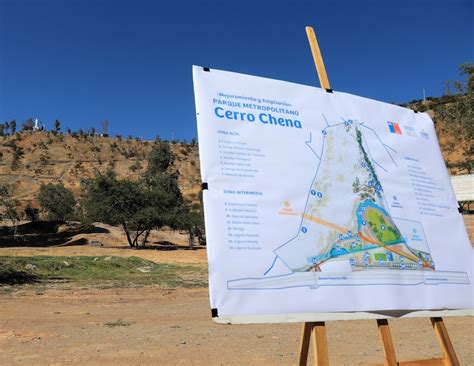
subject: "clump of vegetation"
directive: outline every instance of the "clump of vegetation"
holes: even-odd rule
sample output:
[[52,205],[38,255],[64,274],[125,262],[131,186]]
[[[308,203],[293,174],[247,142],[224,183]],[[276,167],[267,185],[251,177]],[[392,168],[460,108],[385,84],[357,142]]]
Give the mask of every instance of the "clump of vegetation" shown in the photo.
[[34,122],[32,118],[29,118],[23,122],[21,127],[21,131],[32,131],[34,126]]
[[20,166],[20,160],[23,155],[22,149],[20,148],[14,150],[12,163],[11,164],[11,169],[13,170],[17,170]]
[[123,319],[119,319],[116,321],[111,322],[107,322],[103,325],[110,328],[121,327],[129,326],[133,323],[127,321],[121,320]]
[[8,260],[4,260],[4,258],[9,258],[7,257],[0,258],[0,264],[1,262],[0,271],[0,285],[19,285],[36,282],[38,281],[38,276],[30,269],[32,266],[23,265],[19,265],[13,261]]
[[9,122],[8,121],[4,122],[6,123],[0,124],[0,136],[5,136],[9,135],[9,130],[11,135],[14,135],[16,131],[16,122],[17,121],[13,120]]
[[59,133],[60,129],[62,128],[60,127],[61,125],[60,121],[56,119],[54,123],[54,131],[55,133]]
[[28,203],[24,210],[24,215],[26,220],[32,222],[34,222],[38,220],[39,218],[39,210],[40,209],[33,207],[31,203]]
[[49,160],[49,158],[47,154],[41,154],[40,157],[40,164],[44,166],[48,164]]
[[130,170],[134,172],[138,171],[142,169],[142,166],[139,161],[135,161],[134,164],[132,164],[129,168]]
[[46,212],[48,220],[57,221],[64,221],[73,219],[75,205],[76,203],[73,194],[69,189],[65,188],[61,182],[57,184],[49,184],[41,185],[38,198],[42,210]]
[[79,162],[76,162],[74,166],[74,170],[79,171],[84,169],[83,164],[81,161],[77,161]]
[[23,156],[24,154],[23,148],[17,145],[15,140],[10,141],[4,145],[10,147],[13,151],[13,156],[11,164],[11,169],[13,170],[17,170],[20,166],[20,160]]
[[121,152],[121,153],[124,157],[129,159],[137,156],[137,151],[133,147],[128,149],[123,149]]

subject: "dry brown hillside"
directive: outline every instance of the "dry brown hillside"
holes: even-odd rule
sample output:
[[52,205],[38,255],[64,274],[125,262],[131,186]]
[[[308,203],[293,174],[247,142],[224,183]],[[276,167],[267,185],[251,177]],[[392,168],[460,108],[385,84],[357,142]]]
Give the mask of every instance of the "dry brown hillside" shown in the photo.
[[434,121],[436,131],[443,156],[449,171],[451,175],[462,174],[471,174],[474,167],[474,97],[471,93],[464,95],[448,95],[438,98],[429,98],[425,101],[413,101],[404,106],[415,110],[428,113]]
[[[92,177],[98,173],[103,173],[112,168],[116,171],[118,178],[127,178],[135,180],[143,173],[147,165],[147,157],[153,145],[153,141],[142,141],[134,139],[108,138],[109,137],[54,134],[50,132],[23,132],[10,136],[0,137],[0,182],[12,184],[14,188],[14,197],[19,199],[23,206],[30,202],[37,207],[36,198],[41,184],[61,182],[79,196],[81,179]],[[176,156],[174,167],[179,173],[179,184],[185,198],[190,201],[196,201],[200,188],[200,181],[198,147],[187,144],[176,143],[170,145]]]

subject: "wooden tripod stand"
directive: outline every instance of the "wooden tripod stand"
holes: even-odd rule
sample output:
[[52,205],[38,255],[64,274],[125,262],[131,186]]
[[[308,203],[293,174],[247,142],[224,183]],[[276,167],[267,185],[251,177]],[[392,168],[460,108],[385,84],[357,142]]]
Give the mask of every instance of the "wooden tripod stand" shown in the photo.
[[[438,341],[443,354],[443,358],[435,358],[419,360],[403,361],[397,361],[396,355],[387,319],[378,319],[377,324],[384,353],[384,363],[377,366],[459,366],[460,364],[455,352],[442,318],[440,317],[431,317],[431,322]],[[329,357],[325,322],[306,322],[303,326],[299,352],[299,365],[303,366],[307,365],[311,335],[313,336],[312,340],[314,359],[314,365],[319,366],[329,366]]]
[[[378,319],[377,324],[384,352],[384,366],[396,366],[400,365],[409,366],[456,366],[460,365],[442,318],[440,317],[431,317],[431,322],[435,333],[443,353],[443,358],[436,358],[399,362],[397,360],[393,343],[387,319]],[[305,322],[303,326],[299,352],[299,365],[303,366],[307,364],[311,335],[313,335],[313,341],[314,365],[321,366],[329,366],[329,359],[325,321],[318,321],[316,322]],[[331,91],[331,89],[318,43],[316,39],[315,33],[312,27],[306,27],[306,32],[319,79],[321,88]]]

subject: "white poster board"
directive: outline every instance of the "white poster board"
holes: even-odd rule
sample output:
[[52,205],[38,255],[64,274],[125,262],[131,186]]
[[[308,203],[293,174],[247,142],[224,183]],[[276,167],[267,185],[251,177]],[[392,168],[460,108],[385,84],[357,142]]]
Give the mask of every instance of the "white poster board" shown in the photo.
[[324,313],[465,309],[473,307],[472,266],[472,250],[440,150],[432,121],[428,115],[393,105],[339,92],[329,93],[322,89],[275,80],[193,66],[202,180],[208,187],[203,191],[209,268],[210,301],[214,317],[227,319],[280,320],[295,315],[300,321],[315,319],[309,314]]

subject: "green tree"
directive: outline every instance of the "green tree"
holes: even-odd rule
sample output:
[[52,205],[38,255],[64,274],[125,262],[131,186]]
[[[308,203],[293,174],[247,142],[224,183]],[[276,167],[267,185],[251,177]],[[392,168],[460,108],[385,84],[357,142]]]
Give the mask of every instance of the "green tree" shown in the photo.
[[114,173],[110,172],[104,175],[98,175],[94,178],[84,181],[82,185],[82,197],[81,206],[84,211],[85,218],[93,222],[97,221],[116,226],[122,226],[127,238],[128,244],[133,247],[146,244],[146,240],[151,230],[155,228],[160,228],[166,225],[174,226],[176,211],[171,198],[166,192],[153,188],[147,187],[140,182],[134,182],[126,179],[122,180],[117,179]]
[[144,197],[138,185],[134,182],[127,180],[117,180],[114,173],[110,171],[105,175],[97,175],[95,178],[86,180],[82,182],[82,197],[81,206],[84,211],[84,216],[89,220],[93,222],[102,222],[111,225],[117,226],[121,225],[127,237],[127,240],[130,246],[136,246],[139,235],[134,236],[132,232],[135,228],[132,228],[135,216],[144,205]]
[[14,170],[18,169],[20,165],[20,160],[24,155],[23,148],[19,146],[14,142],[12,141],[13,157],[11,164],[11,169]]
[[11,135],[14,135],[16,133],[16,129],[17,125],[16,124],[16,120],[11,120],[13,121],[10,121],[9,125],[11,133]]
[[32,131],[34,126],[34,122],[32,118],[31,117],[27,119],[22,123],[22,131]]
[[11,222],[13,234],[14,237],[17,237],[17,226],[20,219],[20,216],[17,210],[17,206],[19,205],[19,201],[13,198],[13,188],[6,184],[0,183],[0,221],[6,220]]
[[161,173],[165,173],[170,167],[174,161],[174,156],[170,148],[170,145],[166,142],[161,140],[157,140],[148,158],[148,164],[147,173],[150,177]]
[[453,82],[453,86],[456,91],[455,97],[451,103],[435,107],[437,116],[436,120],[444,121],[451,130],[456,130],[460,138],[459,145],[462,149],[463,154],[463,158],[459,163],[457,167],[470,174],[474,165],[474,74],[474,64],[466,63],[459,66],[461,79]]
[[189,240],[191,246],[194,242],[194,238],[197,238],[200,245],[205,245],[206,243],[205,235],[204,214],[202,198],[202,190],[199,195],[199,203],[193,203],[189,209],[188,216],[189,217],[188,222],[188,226]]
[[148,164],[147,169],[143,177],[143,183],[148,187],[154,189],[161,190],[167,193],[176,205],[174,206],[181,206],[184,202],[181,192],[178,185],[178,173],[170,171],[172,163],[173,163],[175,158],[168,143],[158,139],[148,157]]
[[55,184],[51,184],[41,185],[38,197],[38,200],[42,209],[46,212],[49,220],[60,221],[65,221],[73,218],[74,210],[76,202],[72,193],[69,189],[65,188],[62,183]]
[[157,139],[151,152],[148,158],[148,166],[143,178],[143,184],[147,187],[152,190],[158,191],[163,193],[166,200],[162,203],[168,212],[168,220],[166,225],[174,229],[186,229],[189,234],[191,244],[193,240],[193,226],[189,208],[184,200],[178,185],[178,172],[172,171],[172,167],[175,157],[168,142]]
[[114,173],[110,172],[104,175],[99,175],[92,179],[85,180],[82,185],[82,197],[81,206],[84,211],[84,216],[87,220],[103,222],[112,225],[121,225],[127,237],[128,244],[132,247],[136,247],[140,245],[145,245],[151,230],[167,226],[173,229],[187,229],[189,225],[189,212],[179,189],[177,181],[177,174],[169,171],[174,158],[168,144],[158,140],[149,157],[149,164],[143,178],[136,183],[129,180],[119,180]]
[[54,123],[54,127],[56,132],[59,132],[61,127],[60,128],[61,124],[60,122],[57,118]]

